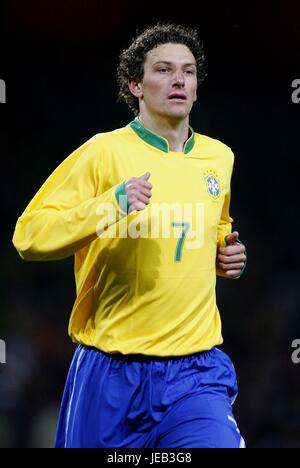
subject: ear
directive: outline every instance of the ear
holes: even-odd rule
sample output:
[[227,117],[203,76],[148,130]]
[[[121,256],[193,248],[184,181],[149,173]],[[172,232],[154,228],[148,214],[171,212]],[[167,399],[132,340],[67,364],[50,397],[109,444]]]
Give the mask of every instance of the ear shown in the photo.
[[129,80],[128,78],[128,85],[129,89],[134,96],[138,98],[142,98],[143,94],[142,89],[142,84],[136,80],[130,78]]
[[194,94],[194,98],[193,102],[196,102],[197,100],[197,89]]

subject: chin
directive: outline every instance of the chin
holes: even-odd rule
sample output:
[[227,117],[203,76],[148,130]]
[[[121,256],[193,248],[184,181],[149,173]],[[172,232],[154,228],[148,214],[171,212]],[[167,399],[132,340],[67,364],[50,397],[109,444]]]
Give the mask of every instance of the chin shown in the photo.
[[173,112],[168,114],[168,117],[172,119],[176,119],[181,120],[185,119],[188,115],[188,113],[186,112],[180,111],[182,112],[177,111],[179,112]]
[[179,107],[179,106],[176,108],[170,109],[169,108],[167,113],[170,118],[179,119],[184,119],[188,116],[191,109],[189,107],[189,109],[185,106]]
[[167,118],[173,120],[184,120],[189,114],[189,110],[185,107],[186,108],[181,107],[183,108],[172,109],[168,108],[169,109],[162,109],[157,113],[159,114],[165,118]]

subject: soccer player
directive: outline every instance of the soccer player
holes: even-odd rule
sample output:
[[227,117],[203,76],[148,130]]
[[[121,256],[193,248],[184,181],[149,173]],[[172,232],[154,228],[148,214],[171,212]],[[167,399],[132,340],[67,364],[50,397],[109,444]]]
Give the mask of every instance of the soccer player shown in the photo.
[[76,298],[69,324],[70,338],[78,345],[71,364],[62,401],[55,447],[124,447],[129,448],[242,447],[244,443],[233,415],[232,405],[237,393],[236,374],[230,358],[215,346],[222,344],[221,323],[215,295],[216,274],[230,278],[239,278],[246,264],[245,246],[239,242],[237,231],[232,233],[232,219],[229,214],[230,184],[234,157],[229,147],[217,140],[195,132],[189,124],[189,115],[197,96],[197,88],[205,76],[203,48],[196,30],[182,25],[158,23],[142,32],[121,55],[118,70],[119,97],[125,101],[137,117],[123,128],[95,135],[63,161],[41,187],[17,222],[13,241],[23,260],[55,260],[75,255]]

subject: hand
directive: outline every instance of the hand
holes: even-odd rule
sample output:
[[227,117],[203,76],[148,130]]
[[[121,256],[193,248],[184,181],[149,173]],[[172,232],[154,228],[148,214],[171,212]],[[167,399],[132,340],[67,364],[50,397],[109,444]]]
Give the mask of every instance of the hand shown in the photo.
[[217,274],[224,277],[235,277],[239,275],[245,264],[246,258],[246,250],[244,245],[240,243],[236,243],[239,237],[239,233],[235,231],[227,236],[226,237],[226,241],[228,245],[225,247],[218,247],[217,254],[216,266]]
[[127,200],[129,205],[129,209],[128,212],[144,210],[149,203],[150,203],[150,199],[152,195],[152,185],[149,181],[150,174],[151,173],[147,172],[140,177],[135,177],[128,179],[125,183],[125,191],[127,196]]

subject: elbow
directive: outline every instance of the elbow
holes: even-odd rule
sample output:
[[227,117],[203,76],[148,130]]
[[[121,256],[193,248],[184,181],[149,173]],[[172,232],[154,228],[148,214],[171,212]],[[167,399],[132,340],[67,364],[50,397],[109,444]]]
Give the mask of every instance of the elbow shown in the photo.
[[52,254],[46,251],[43,251],[38,249],[34,246],[32,245],[28,245],[16,244],[13,242],[16,249],[18,253],[22,260],[27,261],[42,261],[55,260],[60,258],[58,255],[56,259],[56,257],[52,252]]
[[22,260],[27,261],[36,261],[41,260],[43,259],[40,252],[37,251],[33,246],[28,244],[28,243],[23,242],[19,242],[14,236],[13,240],[13,244]]
[[44,252],[37,248],[36,242],[32,242],[34,240],[27,237],[21,228],[20,230],[17,224],[12,240],[14,246],[22,260],[27,261],[36,261],[43,260],[45,256]]
[[25,261],[42,261],[59,260],[67,257],[73,254],[73,245],[67,246],[62,235],[60,235],[61,230],[56,231],[53,225],[53,219],[49,221],[41,218],[36,220],[19,218],[15,230],[12,241],[21,258]]
[[22,260],[27,261],[44,261],[59,260],[65,258],[69,256],[64,248],[60,250],[44,242],[39,241],[38,239],[32,240],[27,239],[23,238],[16,233],[15,232],[12,242]]

